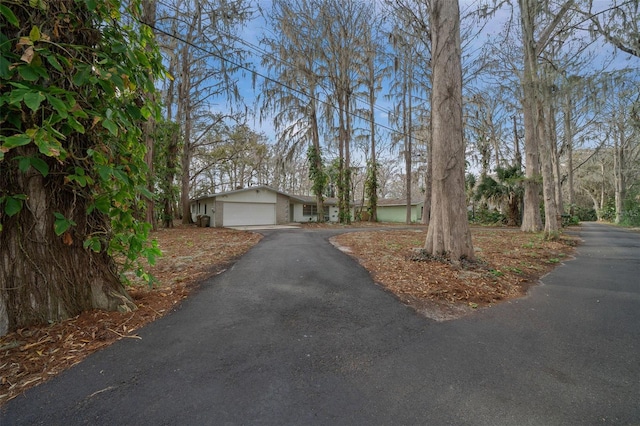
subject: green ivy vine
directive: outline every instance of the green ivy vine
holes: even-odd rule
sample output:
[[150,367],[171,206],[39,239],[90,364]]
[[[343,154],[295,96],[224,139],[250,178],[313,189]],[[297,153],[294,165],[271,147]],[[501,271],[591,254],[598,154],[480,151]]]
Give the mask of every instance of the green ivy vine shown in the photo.
[[[48,179],[57,179],[77,196],[87,201],[86,215],[106,215],[110,227],[96,225],[84,238],[84,248],[98,252],[105,251],[120,262],[123,271],[134,269],[139,276],[147,277],[140,263],[141,257],[152,263],[160,253],[156,243],[148,241],[150,225],[140,220],[144,197],[153,197],[146,188],[145,146],[141,141],[141,123],[151,117],[159,117],[159,107],[147,101],[146,93],[155,92],[154,80],[164,73],[152,30],[137,21],[141,15],[141,0],[66,0],[55,2],[40,0],[19,1],[3,0],[0,6],[0,174],[16,168],[22,173],[37,173]],[[26,194],[12,192],[12,187],[0,187],[0,233],[8,220],[23,210]],[[59,237],[77,224],[65,211],[55,212],[55,232]]]

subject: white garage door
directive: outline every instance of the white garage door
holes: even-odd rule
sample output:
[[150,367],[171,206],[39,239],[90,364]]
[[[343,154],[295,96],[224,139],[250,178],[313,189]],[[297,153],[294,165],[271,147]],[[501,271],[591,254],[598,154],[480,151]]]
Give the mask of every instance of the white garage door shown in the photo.
[[276,224],[275,208],[275,204],[263,203],[227,203],[223,203],[223,226],[238,226],[261,225],[272,225]]

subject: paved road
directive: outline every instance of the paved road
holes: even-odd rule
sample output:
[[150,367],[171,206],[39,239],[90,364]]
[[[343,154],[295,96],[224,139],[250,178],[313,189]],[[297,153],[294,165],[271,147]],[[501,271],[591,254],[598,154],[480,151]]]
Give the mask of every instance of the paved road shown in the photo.
[[439,323],[420,317],[371,282],[365,270],[327,242],[328,231],[296,230],[268,231],[265,238],[229,271],[213,279],[173,313],[139,331],[142,340],[123,340],[92,356],[74,368],[5,405],[0,416],[0,426],[24,424],[69,425],[441,425],[569,425],[640,424],[640,235],[598,224],[585,224],[577,257],[549,275],[526,298],[484,310],[461,320]]

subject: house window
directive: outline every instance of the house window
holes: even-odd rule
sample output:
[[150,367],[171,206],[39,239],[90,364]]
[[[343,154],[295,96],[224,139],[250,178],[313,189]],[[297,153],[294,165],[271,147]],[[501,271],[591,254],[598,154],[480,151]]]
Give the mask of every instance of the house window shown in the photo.
[[303,205],[303,215],[308,216],[313,216],[318,214],[317,205],[313,204],[308,204]]

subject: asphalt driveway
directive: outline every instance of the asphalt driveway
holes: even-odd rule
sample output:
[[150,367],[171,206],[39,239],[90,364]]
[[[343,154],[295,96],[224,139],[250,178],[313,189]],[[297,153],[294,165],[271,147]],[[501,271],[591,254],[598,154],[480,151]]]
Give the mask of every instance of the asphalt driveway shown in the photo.
[[75,367],[4,405],[0,414],[0,425],[311,425],[565,425],[640,424],[640,234],[603,225],[585,223],[581,234],[585,242],[577,250],[577,258],[554,270],[527,297],[480,311],[463,319],[441,323],[422,318],[373,283],[364,268],[328,243],[329,230],[266,230],[264,239],[225,273],[214,278],[173,313],[138,331],[143,340],[125,339],[93,355]]

